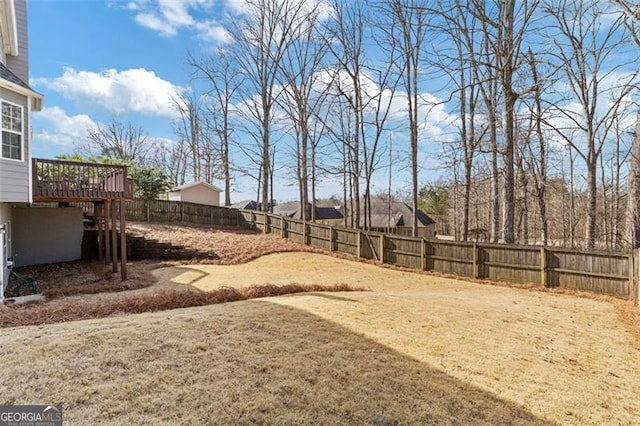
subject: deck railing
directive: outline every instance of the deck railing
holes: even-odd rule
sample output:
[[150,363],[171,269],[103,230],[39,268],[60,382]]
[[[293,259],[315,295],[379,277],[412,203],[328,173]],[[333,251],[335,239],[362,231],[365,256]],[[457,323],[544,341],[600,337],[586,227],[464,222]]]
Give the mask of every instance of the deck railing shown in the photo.
[[35,201],[76,200],[95,200],[124,198],[129,199],[133,198],[133,181],[127,177],[127,166],[113,165],[60,160],[41,159],[33,158],[32,165],[33,197]]

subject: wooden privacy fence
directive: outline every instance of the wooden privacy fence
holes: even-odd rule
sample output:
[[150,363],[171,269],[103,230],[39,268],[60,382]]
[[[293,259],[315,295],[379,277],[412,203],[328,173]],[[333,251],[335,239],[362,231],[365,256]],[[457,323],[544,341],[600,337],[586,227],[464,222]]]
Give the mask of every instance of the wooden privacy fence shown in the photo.
[[432,271],[479,279],[562,288],[604,294],[638,302],[638,293],[636,259],[633,253],[584,251],[564,248],[434,240],[335,227],[311,222],[305,222],[263,212],[239,210],[240,226],[250,226],[267,233],[276,234],[300,243],[407,268]]
[[240,226],[239,210],[226,207],[205,205],[193,203],[174,201],[134,199],[126,204],[126,216],[127,220],[136,221],[159,222],[186,222],[200,224],[219,226]]
[[[185,222],[216,226],[241,226],[239,210],[226,207],[204,205],[200,204],[176,201],[134,199],[126,202],[126,220],[131,221],[162,222]],[[75,203],[88,215],[93,216],[93,204],[89,202]]]

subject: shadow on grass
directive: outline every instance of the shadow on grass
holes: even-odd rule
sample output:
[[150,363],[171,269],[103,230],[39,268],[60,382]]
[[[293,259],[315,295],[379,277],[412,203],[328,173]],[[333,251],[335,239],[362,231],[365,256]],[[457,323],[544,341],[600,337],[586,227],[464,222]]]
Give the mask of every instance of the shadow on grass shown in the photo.
[[[5,330],[0,340],[5,367],[0,374],[0,403],[21,404],[40,400],[44,394],[48,401],[62,402],[68,422],[89,424],[100,422],[123,424],[171,423],[194,424],[476,424],[553,424],[532,414],[526,408],[456,378],[334,323],[297,309],[263,301],[254,300],[241,303],[162,312],[79,323],[58,324],[46,327],[46,340],[34,335],[45,332],[36,328]],[[14,377],[30,377],[16,382]],[[34,375],[34,370],[47,373]]]

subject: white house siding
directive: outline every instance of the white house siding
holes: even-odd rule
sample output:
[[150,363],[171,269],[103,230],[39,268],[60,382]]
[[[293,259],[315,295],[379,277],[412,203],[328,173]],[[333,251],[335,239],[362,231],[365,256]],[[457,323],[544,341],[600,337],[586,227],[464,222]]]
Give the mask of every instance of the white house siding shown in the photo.
[[30,158],[28,138],[29,132],[29,121],[27,104],[28,100],[26,96],[20,95],[5,89],[0,89],[0,99],[19,105],[23,107],[23,157],[22,161],[12,160],[0,158],[0,202],[30,202],[29,192],[30,178]]
[[18,42],[18,48],[19,52],[18,56],[14,56],[8,55],[6,58],[6,66],[24,82],[29,82],[28,51],[28,42],[27,7],[26,0],[14,0],[15,6],[16,19]]
[[81,256],[82,241],[84,229],[82,208],[14,208],[13,213],[13,252],[15,256],[15,266],[22,266],[79,260]]

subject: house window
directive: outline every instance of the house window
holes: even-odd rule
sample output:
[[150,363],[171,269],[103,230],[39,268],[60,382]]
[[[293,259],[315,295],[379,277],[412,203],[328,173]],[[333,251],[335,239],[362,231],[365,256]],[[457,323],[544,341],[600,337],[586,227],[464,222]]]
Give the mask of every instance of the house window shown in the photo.
[[2,125],[2,158],[18,160],[22,160],[22,148],[23,130],[22,107],[17,105],[2,101],[1,103]]

